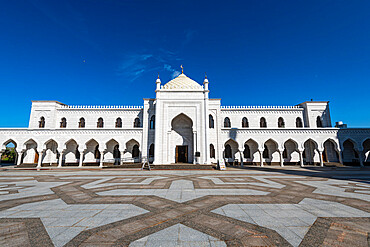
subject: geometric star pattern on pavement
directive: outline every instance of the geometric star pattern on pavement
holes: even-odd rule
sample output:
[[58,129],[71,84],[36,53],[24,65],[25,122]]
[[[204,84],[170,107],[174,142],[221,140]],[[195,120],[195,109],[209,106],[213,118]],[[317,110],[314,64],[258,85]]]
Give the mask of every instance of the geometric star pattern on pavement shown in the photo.
[[370,227],[370,205],[368,195],[370,172],[365,169],[359,170],[330,171],[326,170],[312,171],[302,168],[274,169],[264,168],[260,169],[225,171],[127,171],[116,170],[94,171],[5,171],[0,174],[0,185],[7,194],[0,194],[0,246],[14,245],[23,246],[107,246],[115,245],[124,246],[130,245],[149,246],[156,245],[158,239],[165,240],[167,245],[196,245],[263,246],[366,246]]

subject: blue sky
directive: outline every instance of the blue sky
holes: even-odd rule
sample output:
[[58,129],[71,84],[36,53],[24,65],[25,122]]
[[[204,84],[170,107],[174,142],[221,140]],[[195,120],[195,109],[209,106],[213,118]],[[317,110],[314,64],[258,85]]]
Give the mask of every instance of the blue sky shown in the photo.
[[370,110],[369,106],[370,76],[370,1],[327,1],[277,0],[233,1],[192,1],[76,0],[70,1],[40,0],[1,1],[0,16],[0,82],[1,88],[0,127],[27,127],[32,100],[57,100],[66,104],[107,105],[141,105],[144,98],[154,98],[155,82],[158,71],[163,84],[169,80],[180,71],[180,65],[184,64],[184,73],[201,84],[206,71],[210,82],[210,98],[222,98],[222,105],[294,105],[311,99],[330,101],[332,122],[341,120],[351,127],[370,127]]

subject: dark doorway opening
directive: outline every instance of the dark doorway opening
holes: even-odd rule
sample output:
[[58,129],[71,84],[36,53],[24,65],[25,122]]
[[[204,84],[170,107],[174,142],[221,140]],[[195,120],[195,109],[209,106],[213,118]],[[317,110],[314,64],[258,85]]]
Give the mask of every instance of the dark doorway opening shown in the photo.
[[187,163],[188,161],[188,146],[186,145],[182,145],[184,146],[176,146],[176,163]]

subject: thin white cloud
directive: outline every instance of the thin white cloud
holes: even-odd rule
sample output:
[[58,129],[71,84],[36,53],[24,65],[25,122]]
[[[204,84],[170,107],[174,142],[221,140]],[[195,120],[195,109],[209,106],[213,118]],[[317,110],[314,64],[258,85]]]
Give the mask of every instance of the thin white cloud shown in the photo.
[[146,70],[148,62],[149,59],[153,57],[153,55],[151,54],[133,54],[135,55],[130,55],[125,57],[125,58],[118,68],[117,73],[118,75],[122,76],[131,81],[134,81],[140,77]]
[[180,75],[182,73],[179,71],[175,70],[172,66],[168,64],[164,64],[164,69],[172,73],[171,74],[172,79]]
[[182,73],[179,71],[174,71],[172,74],[172,78],[174,78],[180,75]]
[[177,54],[168,50],[164,49],[159,49],[159,51],[152,53],[140,53],[125,55],[121,63],[118,67],[117,71],[117,75],[121,77],[125,80],[132,82],[136,80],[146,73],[151,72],[151,73],[164,71],[168,73],[171,79],[177,76],[181,73],[170,64],[178,64],[180,59]]

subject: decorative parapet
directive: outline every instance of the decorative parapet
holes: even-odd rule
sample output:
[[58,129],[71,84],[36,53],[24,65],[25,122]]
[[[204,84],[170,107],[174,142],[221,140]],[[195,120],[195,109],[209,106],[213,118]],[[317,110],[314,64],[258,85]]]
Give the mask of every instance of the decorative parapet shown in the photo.
[[113,105],[64,105],[66,106],[62,106],[59,108],[57,109],[115,109],[130,110],[134,110],[143,109],[143,106],[131,106]]
[[344,128],[346,129],[341,129],[339,130],[339,134],[353,134],[368,135],[370,138],[370,128]]
[[317,134],[337,134],[339,130],[338,128],[330,128],[310,129],[311,128],[303,129],[280,129],[282,128],[276,129],[247,129],[227,128],[223,128],[221,131],[222,134],[228,134],[232,132],[240,134],[300,134],[304,135]]
[[279,110],[284,109],[282,110],[287,109],[289,110],[294,109],[302,109],[303,111],[303,107],[299,106],[221,106],[221,109],[228,109],[226,110],[235,109],[260,109],[264,110],[279,109]]
[[83,128],[73,129],[41,129],[11,128],[1,128],[0,131],[0,138],[2,134],[3,135],[30,135],[28,134],[37,135],[47,135],[54,134],[52,135],[66,134],[70,135],[71,134],[87,134],[91,135],[100,134],[128,134],[126,133],[135,134],[141,134],[142,132],[142,128],[138,128],[122,129],[123,128],[115,129],[87,129]]

